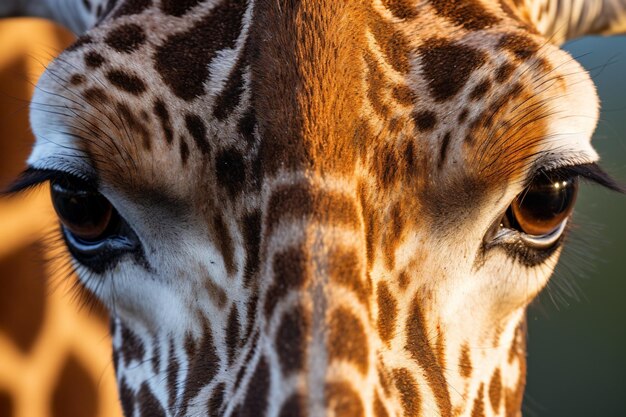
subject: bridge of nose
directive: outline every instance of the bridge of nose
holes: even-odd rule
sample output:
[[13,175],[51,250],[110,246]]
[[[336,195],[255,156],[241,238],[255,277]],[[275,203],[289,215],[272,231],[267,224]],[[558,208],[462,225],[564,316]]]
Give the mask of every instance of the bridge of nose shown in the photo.
[[260,310],[267,321],[266,335],[271,339],[269,357],[276,358],[281,373],[279,395],[296,396],[285,400],[285,407],[294,407],[293,402],[302,403],[316,415],[326,415],[326,407],[332,407],[332,402],[359,401],[359,395],[352,387],[369,390],[373,376],[370,371],[370,365],[376,358],[370,339],[376,335],[371,304],[373,289],[367,270],[366,249],[366,234],[355,184],[345,184],[340,188],[330,180],[318,185],[307,179],[297,182],[275,186],[267,199],[261,252],[267,263],[260,290]]

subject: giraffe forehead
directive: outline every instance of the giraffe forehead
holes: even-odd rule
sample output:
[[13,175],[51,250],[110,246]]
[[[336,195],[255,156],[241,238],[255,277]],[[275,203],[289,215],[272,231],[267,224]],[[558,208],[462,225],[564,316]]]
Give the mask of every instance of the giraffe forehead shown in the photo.
[[[184,175],[189,183],[212,184],[225,189],[233,197],[248,184],[258,184],[260,177],[276,175],[278,171],[312,170],[323,173],[373,173],[379,184],[388,188],[392,184],[460,167],[458,184],[467,184],[496,156],[486,153],[479,163],[473,155],[489,148],[486,143],[499,133],[499,151],[520,140],[530,143],[490,166],[492,173],[513,167],[512,161],[534,152],[539,144],[538,134],[527,136],[528,130],[547,131],[541,120],[543,97],[556,92],[558,87],[543,88],[538,94],[532,86],[545,81],[544,74],[560,72],[551,65],[537,40],[522,31],[510,32],[497,26],[507,19],[501,10],[486,9],[477,3],[467,2],[463,14],[439,1],[416,10],[397,0],[371,5],[354,2],[300,2],[288,5],[259,1],[251,8],[243,2],[212,2],[176,8],[163,1],[160,14],[127,2],[114,9],[112,19],[73,45],[70,59],[80,59],[88,77],[78,73],[69,80],[89,104],[121,121],[111,129],[126,132],[114,135],[141,165],[137,175],[157,182],[169,179],[154,175],[154,161]],[[193,8],[201,8],[189,24],[176,26],[177,19]],[[506,112],[528,102],[536,104],[533,113],[520,114]],[[529,127],[516,135],[503,132],[521,120]],[[89,81],[90,75],[111,85],[111,92]],[[91,140],[81,143],[93,154],[100,154]],[[177,189],[175,184],[145,184],[154,188]],[[440,30],[433,36],[433,26],[422,29],[428,19]],[[104,162],[119,156],[108,154],[99,159]]]

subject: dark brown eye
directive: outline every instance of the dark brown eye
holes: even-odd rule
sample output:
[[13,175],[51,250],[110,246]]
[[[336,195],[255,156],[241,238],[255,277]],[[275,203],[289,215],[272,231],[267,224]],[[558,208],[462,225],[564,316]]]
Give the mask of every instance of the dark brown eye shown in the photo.
[[512,204],[508,215],[511,226],[528,235],[535,236],[543,236],[551,234],[561,227],[572,212],[578,189],[578,177],[568,178],[562,178],[551,176],[547,173],[538,174],[533,181],[515,200]]
[[77,238],[85,242],[96,242],[105,238],[108,231],[115,220],[115,212],[111,204],[105,197],[76,180],[64,179],[51,181],[51,196],[54,208],[60,220],[68,232]]

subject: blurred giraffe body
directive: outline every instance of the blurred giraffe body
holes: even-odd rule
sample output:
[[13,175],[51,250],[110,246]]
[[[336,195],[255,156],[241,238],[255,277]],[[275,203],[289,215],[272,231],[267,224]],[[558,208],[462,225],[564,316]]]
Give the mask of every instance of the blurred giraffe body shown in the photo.
[[44,73],[32,102],[30,119],[37,138],[22,185],[45,179],[67,188],[64,175],[92,185],[115,210],[117,223],[94,238],[78,237],[66,220],[61,230],[85,284],[111,309],[115,370],[125,416],[375,416],[519,416],[525,381],[525,309],[546,283],[558,257],[567,219],[544,235],[524,232],[524,221],[505,222],[513,203],[539,173],[565,169],[581,172],[599,159],[589,142],[598,118],[598,101],[588,73],[554,44],[587,33],[615,33],[624,29],[625,1],[571,1],[407,0],[341,1],[12,0],[0,5],[0,14],[50,16],[81,35]]

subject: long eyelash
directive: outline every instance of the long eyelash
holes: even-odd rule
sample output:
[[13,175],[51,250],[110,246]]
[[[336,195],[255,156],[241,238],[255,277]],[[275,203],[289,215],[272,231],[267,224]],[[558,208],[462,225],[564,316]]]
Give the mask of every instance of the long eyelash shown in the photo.
[[17,179],[4,190],[0,190],[0,196],[7,196],[17,194],[32,189],[36,188],[46,182],[53,180],[67,179],[68,177],[77,180],[82,181],[87,185],[96,189],[96,181],[81,174],[70,172],[48,169],[40,169],[29,167],[20,174]]
[[[557,178],[568,179],[577,176],[619,193],[626,194],[626,187],[620,184],[607,173],[596,163],[591,163],[587,164],[575,165],[561,167],[547,171],[540,171],[534,175],[546,174]],[[529,184],[532,180],[532,177],[529,181]]]

